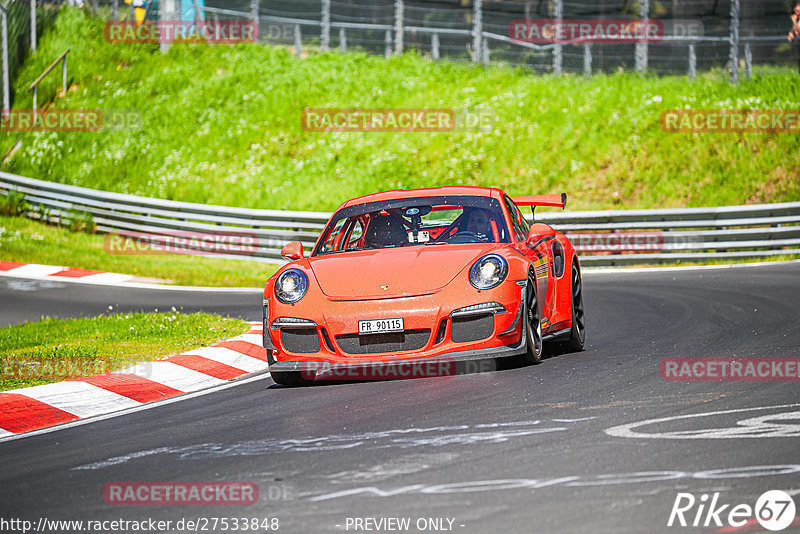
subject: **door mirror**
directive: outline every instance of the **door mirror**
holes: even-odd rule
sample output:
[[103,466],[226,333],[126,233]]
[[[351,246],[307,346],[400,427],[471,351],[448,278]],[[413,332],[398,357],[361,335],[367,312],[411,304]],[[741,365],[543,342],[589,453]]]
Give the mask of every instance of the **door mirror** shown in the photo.
[[280,253],[281,257],[287,260],[298,260],[304,258],[303,246],[301,242],[297,241],[293,241],[285,245],[282,249]]

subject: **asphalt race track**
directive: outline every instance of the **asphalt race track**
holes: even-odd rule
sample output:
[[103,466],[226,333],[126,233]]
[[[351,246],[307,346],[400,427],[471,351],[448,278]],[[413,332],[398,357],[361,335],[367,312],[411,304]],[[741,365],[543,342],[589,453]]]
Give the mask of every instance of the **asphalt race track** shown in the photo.
[[[757,267],[624,274],[588,273],[584,275],[588,335],[586,351],[552,357],[537,366],[451,377],[339,384],[297,389],[277,387],[266,376],[207,394],[70,428],[0,443],[0,517],[32,520],[169,520],[213,518],[279,518],[279,532],[355,532],[356,519],[377,518],[410,518],[409,532],[444,531],[471,533],[717,532],[721,527],[686,528],[666,526],[678,492],[691,493],[699,502],[685,516],[693,522],[703,493],[728,506],[721,519],[737,504],[753,506],[764,491],[777,489],[800,495],[800,383],[796,381],[682,382],[662,380],[658,363],[666,357],[800,357],[800,263]],[[214,296],[117,288],[86,288],[76,284],[44,291],[16,291],[2,284],[3,324],[34,317],[46,308],[51,316],[102,313],[109,304],[127,310],[180,306],[260,319],[258,294]],[[259,486],[260,500],[251,506],[112,506],[103,501],[105,484],[119,481],[251,481]]]

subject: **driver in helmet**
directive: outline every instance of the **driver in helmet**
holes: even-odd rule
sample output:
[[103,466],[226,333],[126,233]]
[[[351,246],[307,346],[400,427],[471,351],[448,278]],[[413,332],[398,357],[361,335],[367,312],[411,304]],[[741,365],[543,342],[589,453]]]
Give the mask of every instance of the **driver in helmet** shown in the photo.
[[465,230],[466,231],[476,234],[483,240],[490,240],[493,234],[490,223],[490,217],[487,210],[480,208],[471,208],[467,214],[467,220]]

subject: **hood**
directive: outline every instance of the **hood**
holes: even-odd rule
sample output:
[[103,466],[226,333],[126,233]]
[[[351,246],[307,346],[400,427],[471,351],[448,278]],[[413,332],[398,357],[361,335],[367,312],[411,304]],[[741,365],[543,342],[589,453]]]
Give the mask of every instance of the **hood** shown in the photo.
[[381,298],[390,298],[431,293],[447,285],[465,268],[482,255],[496,248],[497,244],[466,244],[405,247],[401,248],[350,252],[310,258],[309,264],[323,292],[330,298],[344,300],[363,300]]

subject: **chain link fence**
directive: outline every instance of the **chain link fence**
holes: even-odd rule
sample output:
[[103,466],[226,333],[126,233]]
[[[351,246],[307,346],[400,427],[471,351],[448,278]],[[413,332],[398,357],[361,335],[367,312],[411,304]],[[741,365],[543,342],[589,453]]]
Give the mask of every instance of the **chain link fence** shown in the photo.
[[[787,41],[793,0],[458,0],[393,0],[174,0],[183,12],[195,6],[201,19],[258,21],[260,43],[292,46],[299,56],[309,50],[358,50],[387,56],[412,49],[436,59],[508,64],[541,73],[586,73],[645,70],[659,74],[687,74],[693,79],[698,71],[727,68],[734,84],[742,71],[749,78],[754,65],[794,65],[800,53],[800,37],[794,45]],[[3,54],[4,109],[13,101],[9,88],[28,50],[36,44],[36,31],[53,19],[58,7],[65,4],[79,5],[116,20],[133,18],[135,4],[147,9],[147,19],[158,19],[158,0],[134,0],[130,5],[121,0],[0,0],[0,10],[6,26]],[[655,34],[635,39],[619,37],[620,27],[632,27],[654,24]],[[591,30],[587,33],[556,34],[552,28],[580,28],[582,24]],[[37,21],[31,25],[31,6],[36,6]]]
[[[726,68],[732,70],[732,81],[736,81],[740,70],[748,77],[754,65],[795,65],[798,53],[787,40],[793,3],[789,0],[603,0],[596,1],[554,0],[486,1],[450,2],[426,0],[398,0],[391,2],[376,0],[260,0],[206,0],[206,10],[222,9],[251,17],[257,7],[261,42],[300,47],[352,49],[385,55],[412,48],[437,59],[491,63],[501,62],[543,73],[563,72],[586,73],[645,70],[661,74],[688,74],[693,77],[696,72],[716,68]],[[569,39],[565,42],[526,42],[513,38],[514,21],[549,21],[572,22],[628,21],[651,20],[660,28],[658,37],[645,43],[632,41],[599,42],[595,39]],[[732,61],[739,69],[731,69]]]

